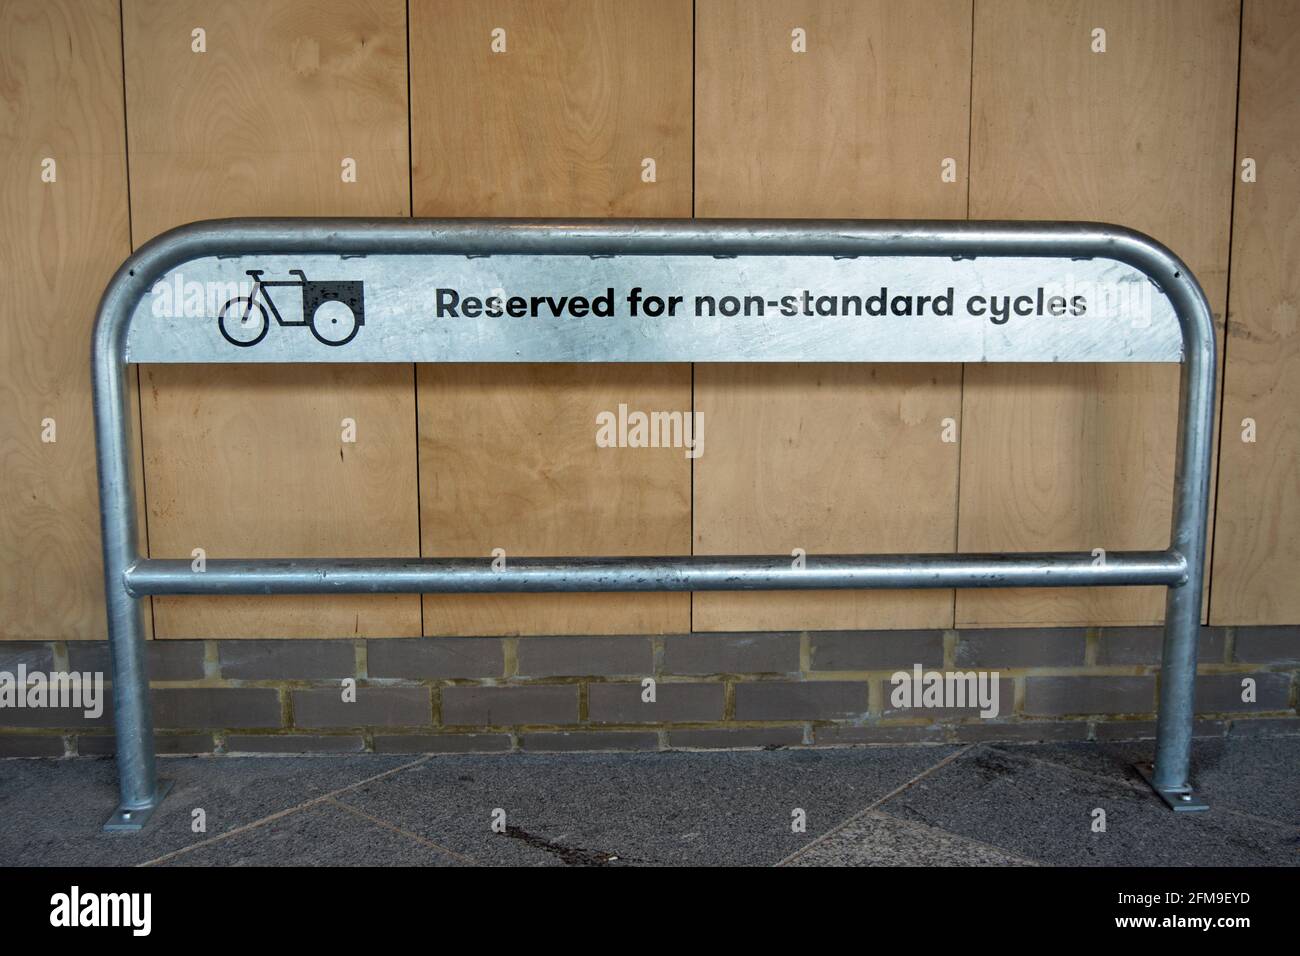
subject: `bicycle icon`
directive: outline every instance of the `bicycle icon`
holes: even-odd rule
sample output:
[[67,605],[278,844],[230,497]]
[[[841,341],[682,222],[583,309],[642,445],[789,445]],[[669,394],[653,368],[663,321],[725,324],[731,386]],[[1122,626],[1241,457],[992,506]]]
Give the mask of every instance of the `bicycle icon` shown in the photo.
[[[266,270],[252,268],[245,273],[254,280],[250,296],[238,296],[227,301],[220,310],[218,325],[222,336],[234,346],[251,347],[262,341],[269,329],[268,307],[279,326],[308,326],[317,340],[328,346],[342,346],[351,341],[364,323],[363,281],[309,281],[303,270],[289,269],[288,274],[297,276],[297,280],[280,280],[266,281],[261,278]],[[296,287],[302,290],[302,320],[296,321],[284,319],[271,296],[270,288]]]

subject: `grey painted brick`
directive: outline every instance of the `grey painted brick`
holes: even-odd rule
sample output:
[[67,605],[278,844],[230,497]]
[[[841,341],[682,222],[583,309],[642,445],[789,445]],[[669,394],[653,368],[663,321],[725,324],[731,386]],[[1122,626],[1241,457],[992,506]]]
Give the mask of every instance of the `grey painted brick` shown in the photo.
[[1272,736],[1295,735],[1300,734],[1300,715],[1282,718],[1247,718],[1233,719],[1231,723],[1230,736]]
[[[214,742],[211,734],[157,734],[155,738],[157,753],[165,755],[178,755],[212,753],[214,749]],[[78,744],[80,749],[80,741],[85,738],[78,738]]]
[[645,675],[653,674],[653,647],[649,638],[637,636],[560,636],[533,636],[520,638],[517,645],[517,675],[531,677]]
[[[887,679],[881,682],[882,698],[882,718],[917,718],[933,720],[955,718],[979,717],[981,709],[976,701],[970,701],[966,707],[919,706],[918,693],[924,694],[924,686],[919,691],[913,686],[911,696],[914,706],[908,707],[896,707],[893,703],[894,692],[900,686]],[[996,682],[996,716],[1006,717],[1014,711],[1014,679],[1000,675]],[[969,674],[975,671],[953,671],[937,672],[945,674]],[[963,688],[969,689],[969,681],[962,683]],[[989,673],[990,682],[993,676]],[[909,680],[910,685],[916,682]]]
[[[1160,662],[1162,654],[1163,628],[1158,626],[1146,627],[1117,627],[1100,629],[1097,645],[1097,663],[1102,666],[1115,665],[1154,665]],[[1225,636],[1222,628],[1201,627],[1198,641],[1198,657],[1201,663],[1221,663],[1224,657]]]
[[735,687],[735,720],[759,720],[844,719],[864,717],[868,709],[868,682],[826,681],[762,681],[737,683]]
[[[205,642],[196,640],[150,640],[145,643],[150,681],[170,681],[196,680],[204,678]],[[70,642],[68,646],[69,668],[75,671],[102,672],[107,680],[112,680],[111,659],[108,644],[104,641]]]
[[442,689],[442,721],[443,725],[509,726],[521,724],[569,724],[578,722],[578,685],[573,684],[521,686],[514,685],[493,687],[451,686]]
[[[1196,712],[1201,713],[1278,711],[1289,709],[1291,674],[1261,672],[1252,674],[1198,675],[1196,686]],[[1256,683],[1256,701],[1249,703],[1243,702],[1241,698],[1243,691],[1242,682],[1243,678],[1253,678]]]
[[[86,730],[93,727],[102,727],[112,731],[113,723],[112,705],[106,700],[103,713],[97,718],[85,718],[85,711],[72,708],[0,708],[0,727],[42,728],[47,731],[62,728],[69,730]],[[104,688],[105,696],[108,692],[108,688]]]
[[[213,753],[214,748],[211,734],[171,734],[161,733],[155,735],[155,749],[158,754],[174,755]],[[109,756],[116,753],[116,737],[110,733],[96,735],[79,735],[77,739],[77,753],[82,756]]]
[[450,734],[410,734],[376,735],[373,740],[374,750],[378,753],[403,754],[445,754],[507,752],[513,747],[510,734],[496,733],[476,734],[472,733]]
[[671,730],[669,734],[669,747],[675,749],[722,749],[745,748],[772,748],[798,746],[803,744],[803,727],[778,726],[757,728],[716,728]]
[[1064,677],[1026,677],[1026,695],[1024,712],[1030,715],[1047,716],[1077,714],[1152,713],[1155,709],[1155,680],[1153,676],[1136,677],[1092,676],[1083,675]]
[[[107,640],[68,642],[67,657],[70,670],[81,672],[99,672],[105,674],[105,680],[111,680],[111,657]],[[163,662],[159,660],[165,653],[155,649],[168,646],[173,642],[167,641],[146,640],[145,646],[150,678],[161,679],[156,672]],[[202,648],[202,642],[181,641],[176,643],[189,645],[196,643]],[[198,677],[202,677],[202,651],[199,655],[200,667]],[[4,652],[0,651],[0,658]]]
[[[147,642],[150,681],[171,681],[195,680],[203,678],[205,673],[205,641],[190,641],[152,640]],[[111,675],[111,668],[106,668],[106,672]]]
[[918,663],[928,667],[937,667],[943,664],[943,632],[939,630],[907,630],[901,631],[870,630],[864,631],[816,632],[810,635],[811,652],[811,665],[814,670],[863,670],[908,669]]
[[226,738],[225,753],[356,753],[365,751],[365,739],[359,736],[341,735],[268,734],[264,735],[231,735]]
[[669,636],[664,639],[663,669],[666,673],[685,675],[739,674],[785,674],[798,672],[800,665],[800,637],[797,632],[777,633],[699,633]]
[[1252,663],[1300,663],[1300,626],[1278,626],[1274,627],[1238,627],[1235,633],[1235,660]]
[[893,725],[867,724],[861,725],[832,724],[815,726],[814,736],[816,746],[845,746],[882,743],[945,742],[944,728],[934,725]]
[[603,683],[590,685],[588,689],[588,718],[594,723],[668,723],[717,721],[723,719],[725,706],[725,686],[721,683],[679,683],[659,681],[656,686],[655,702],[642,701],[643,690],[640,683]]
[[106,683],[100,686],[99,704],[101,708],[100,716],[93,718],[85,717],[86,707],[52,707],[8,706],[0,707],[0,727],[90,729],[102,728],[111,729],[113,722],[112,688]]
[[373,678],[440,679],[466,679],[504,676],[504,653],[502,640],[490,637],[470,637],[466,638],[418,638],[372,639],[367,642],[367,673]]
[[1025,742],[1048,741],[1082,741],[1088,738],[1088,722],[1080,720],[1070,721],[1029,721],[961,723],[955,726],[955,737],[960,742]]
[[954,664],[959,667],[1026,667],[1083,665],[1084,661],[1086,638],[1086,628],[1007,628],[1003,629],[969,629],[959,631]]
[[426,727],[432,724],[432,702],[430,689],[426,687],[378,687],[361,684],[357,687],[355,702],[344,702],[340,687],[302,689],[292,691],[294,726],[302,729],[383,726]]
[[15,734],[0,734],[0,758],[63,757],[65,752],[65,748],[62,736],[53,735]]
[[[1095,725],[1095,738],[1099,741],[1116,741],[1154,739],[1156,735],[1156,721],[1136,721],[1120,720],[1118,721],[1098,721]],[[1197,738],[1207,738],[1224,737],[1227,726],[1227,721],[1203,720],[1195,720],[1193,724],[1193,736]]]
[[540,732],[524,734],[521,738],[521,749],[526,751],[543,752],[626,751],[653,751],[659,749],[658,735],[653,732],[586,731],[572,732]]
[[47,673],[53,669],[53,651],[50,644],[35,642],[18,642],[2,641],[0,645],[0,670],[15,674],[20,665],[25,667],[28,672],[39,671]]
[[341,679],[356,676],[355,647],[351,640],[293,640],[224,640],[219,642],[218,651],[222,677],[230,679],[257,680],[298,679]]
[[182,729],[209,729],[278,728],[282,722],[279,695],[274,688],[203,688],[173,688],[155,689],[152,694],[155,725],[159,727]]

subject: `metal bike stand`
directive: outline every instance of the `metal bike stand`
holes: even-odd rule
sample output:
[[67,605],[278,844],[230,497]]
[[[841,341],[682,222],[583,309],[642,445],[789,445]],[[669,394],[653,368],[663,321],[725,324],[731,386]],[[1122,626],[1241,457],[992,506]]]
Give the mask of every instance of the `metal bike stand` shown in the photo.
[[[93,339],[93,388],[120,798],[108,829],[139,829],[168,790],[157,778],[141,601],[151,595],[985,588],[1163,585],[1167,595],[1153,788],[1173,810],[1205,809],[1188,782],[1205,553],[1215,373],[1215,335],[1211,310],[1197,281],[1174,253],[1143,234],[1105,224],[868,221],[366,220],[217,220],[180,227],[147,243],[119,268],[102,297]],[[185,560],[145,558],[138,551],[129,432],[129,362],[580,362],[855,361],[1182,362],[1171,541],[1163,551],[1046,553],[811,555],[800,570],[785,556],[513,558],[505,571],[493,570],[490,558],[207,559],[204,571]],[[975,314],[975,306],[951,316],[859,318],[631,314],[623,293],[743,291],[761,289],[753,308],[779,303],[783,291],[834,289],[960,290],[984,312],[982,292],[1054,281],[1061,275],[1081,286],[1108,283],[1152,296],[1148,325],[1116,317],[1020,316],[998,324]],[[365,328],[335,349],[329,335],[305,334],[288,319],[247,349],[220,332],[214,314],[186,318],[151,308],[156,283],[225,282],[248,275],[250,265],[279,275],[306,268],[340,301],[365,288]],[[437,314],[441,287],[556,295],[614,290],[626,315],[595,318]]]

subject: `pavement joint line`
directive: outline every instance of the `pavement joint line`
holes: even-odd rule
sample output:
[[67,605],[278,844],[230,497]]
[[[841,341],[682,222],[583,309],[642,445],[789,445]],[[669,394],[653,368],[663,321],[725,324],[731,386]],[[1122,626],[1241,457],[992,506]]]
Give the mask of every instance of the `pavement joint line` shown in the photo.
[[999,855],[1011,858],[1028,865],[1041,868],[1045,863],[1003,847],[980,840],[928,823],[900,817],[883,810],[873,810],[868,816],[893,822],[915,830],[942,835],[969,844],[997,852]]
[[[1114,783],[1123,782],[1138,793],[1145,795],[1151,792],[1149,786],[1140,779],[1112,777],[1101,773],[1054,760],[1035,754],[1022,753],[1018,748],[1008,751],[1022,756],[1032,761],[1056,768]],[[1300,829],[1294,824],[1285,821],[1259,815],[1229,807],[1214,805],[1213,810],[1276,826],[1281,826],[1292,829]],[[1007,747],[1016,748],[1016,744],[990,744],[996,749]]]
[[784,866],[799,856],[828,839],[832,835],[839,832],[852,823],[865,816],[881,804],[899,794],[924,778],[959,758],[980,745],[973,742],[950,754],[851,816],[829,829],[825,833],[796,850],[773,865],[777,867]]
[[1273,818],[1260,816],[1249,812],[1223,806],[1219,804],[1212,804],[1212,810],[1272,826],[1280,826],[1300,834],[1300,824],[1291,823]]
[[343,793],[364,785],[421,765],[431,759],[432,755],[427,754],[414,761],[355,782],[294,806],[289,807],[260,819],[167,853],[153,859],[136,864],[139,867],[145,867],[168,861],[174,858],[256,828],[321,803]]
[[472,866],[481,866],[479,862],[468,856],[376,816],[368,813],[358,808],[339,801],[331,797],[327,797],[326,802],[345,811],[391,831]]
[[1083,768],[1035,754],[1025,753],[1018,749],[1005,750],[1016,745],[1011,745],[994,743],[989,745],[991,749],[1001,749],[1033,762],[1113,783],[1122,783],[1138,793],[1146,794],[1151,792],[1150,787],[1140,779],[1131,779],[1127,777],[1110,776],[1097,771]]

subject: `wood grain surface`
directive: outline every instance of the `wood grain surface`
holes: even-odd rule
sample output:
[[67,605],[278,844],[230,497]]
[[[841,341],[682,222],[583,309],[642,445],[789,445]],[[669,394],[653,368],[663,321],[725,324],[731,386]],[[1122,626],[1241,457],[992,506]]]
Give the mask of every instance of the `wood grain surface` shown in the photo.
[[[1232,257],[1218,502],[1211,598],[1211,624],[1288,624],[1300,620],[1300,405],[1300,184],[1300,155],[1296,143],[1300,118],[1300,6],[1280,0],[1247,0],[1244,14]],[[1242,182],[1240,161],[1253,158],[1257,174],[1253,183]],[[1253,422],[1254,442],[1242,441]]]
[[[126,0],[123,7],[132,212],[136,244],[185,221],[226,216],[409,215],[405,3],[400,0],[173,2]],[[419,544],[412,367],[368,365],[348,368],[183,366],[144,368],[142,409],[151,555],[187,557],[196,546],[214,555],[412,555]],[[421,632],[418,595],[156,599],[158,637],[236,637],[413,635]],[[341,444],[341,420],[358,421],[358,443]],[[195,28],[206,30],[206,53],[191,52]],[[356,162],[356,182],[343,182],[343,160]]]
[[[702,217],[962,218],[966,210],[971,4],[962,0],[932,0],[907,6],[885,2],[742,2],[702,0],[696,10],[696,214]],[[695,467],[694,543],[697,553],[735,553],[952,551],[956,545],[958,444],[941,440],[946,417],[960,431],[960,366],[791,366],[699,365],[696,374],[696,403],[709,428],[710,445]],[[953,609],[950,591],[703,593],[694,595],[694,627],[700,630],[951,626]],[[794,30],[804,30],[806,53],[793,52]],[[955,181],[942,180],[944,160],[954,160]]]
[[[1223,314],[1228,253],[1238,28],[1236,0],[1196,3],[1081,0],[1044,4],[1021,0],[982,0],[976,4],[970,214],[975,219],[1099,220],[1119,223],[1147,233],[1177,250],[1199,278],[1218,317]],[[1177,413],[1177,368],[1173,366],[969,365],[965,372],[959,547],[964,551],[1163,548],[1168,544]],[[1160,588],[1094,589],[971,590],[957,595],[958,626],[1157,623],[1163,619],[1164,595]],[[1094,29],[1106,30],[1106,51],[1092,52]]]
[[[129,252],[118,8],[115,0],[20,0],[0,4],[0,160],[6,172],[0,184],[0,471],[0,640],[57,640],[105,637],[103,586],[88,355],[95,310],[105,283]],[[44,160],[53,160],[53,182],[42,181]]]
[[[585,0],[505,2],[501,0],[417,0],[411,7],[413,191],[417,216],[689,217],[691,210],[691,4],[682,0]],[[422,544],[428,555],[489,554],[494,546],[513,554],[684,554],[690,549],[690,467],[680,451],[596,448],[594,415],[602,410],[690,411],[691,367],[678,364],[653,368],[628,366],[420,366],[419,397]],[[572,594],[545,595],[425,596],[426,634],[651,633],[689,630],[690,596],[683,594]],[[505,52],[492,52],[493,31],[504,31]],[[655,180],[643,181],[643,159],[655,161]]]

